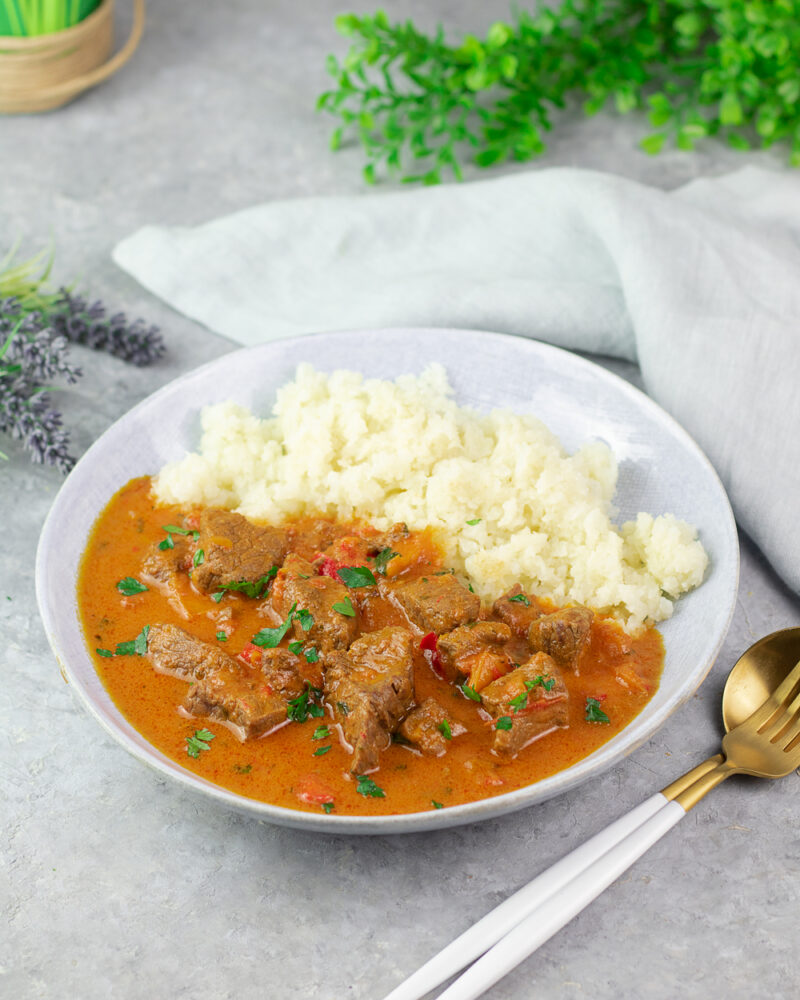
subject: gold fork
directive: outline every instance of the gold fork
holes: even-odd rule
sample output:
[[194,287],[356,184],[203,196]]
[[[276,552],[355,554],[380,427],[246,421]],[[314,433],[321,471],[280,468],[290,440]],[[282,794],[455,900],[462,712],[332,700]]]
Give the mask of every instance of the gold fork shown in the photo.
[[440,996],[438,1000],[475,1000],[572,919],[667,832],[714,787],[736,772],[771,778],[783,777],[800,766],[800,661],[758,709],[724,736],[721,755],[713,756],[606,828],[525,886],[458,938],[387,996],[384,1000],[417,1000],[474,959],[478,960]]

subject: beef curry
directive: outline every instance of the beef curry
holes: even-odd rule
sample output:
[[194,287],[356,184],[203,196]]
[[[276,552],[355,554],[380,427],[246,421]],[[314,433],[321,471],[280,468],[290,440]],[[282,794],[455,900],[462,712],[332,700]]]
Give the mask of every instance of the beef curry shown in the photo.
[[583,607],[559,608],[516,587],[487,605],[448,567],[432,530],[412,531],[399,524],[382,533],[364,523],[344,524],[308,517],[279,525],[261,525],[223,509],[157,506],[148,477],[132,481],[113,498],[93,529],[79,577],[79,608],[99,674],[121,712],[161,752],[214,783],[245,796],[294,809],[353,815],[397,814],[448,807],[516,790],[570,766],[610,739],[638,714],[657,688],[663,659],[661,637],[654,628],[631,637],[615,622]]

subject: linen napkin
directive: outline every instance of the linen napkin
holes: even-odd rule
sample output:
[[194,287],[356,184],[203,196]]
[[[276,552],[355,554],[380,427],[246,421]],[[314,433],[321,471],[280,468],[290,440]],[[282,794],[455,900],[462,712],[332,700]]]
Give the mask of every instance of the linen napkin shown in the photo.
[[754,539],[786,582],[800,592],[800,176],[748,168],[720,178],[697,180],[670,194],[618,177],[574,169],[552,169],[451,186],[344,197],[310,198],[260,205],[195,228],[146,226],[115,247],[114,261],[174,307],[242,345],[316,331],[389,326],[471,327],[529,336],[564,347],[639,361],[647,391],[686,428],[712,460],[728,491],[739,523]]

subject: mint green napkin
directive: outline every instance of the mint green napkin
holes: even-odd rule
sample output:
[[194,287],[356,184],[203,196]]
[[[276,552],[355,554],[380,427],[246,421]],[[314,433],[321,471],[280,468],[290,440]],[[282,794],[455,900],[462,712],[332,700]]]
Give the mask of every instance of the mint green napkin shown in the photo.
[[726,485],[738,519],[790,586],[800,593],[800,221],[800,176],[749,168],[721,178],[698,180],[670,194],[613,176],[572,169],[543,170],[467,184],[348,197],[310,198],[260,205],[195,228],[146,226],[118,244],[114,261],[173,307],[238,342],[247,345],[314,331],[392,326],[470,327],[529,336],[568,348],[638,360],[648,393],[677,418],[707,453]]

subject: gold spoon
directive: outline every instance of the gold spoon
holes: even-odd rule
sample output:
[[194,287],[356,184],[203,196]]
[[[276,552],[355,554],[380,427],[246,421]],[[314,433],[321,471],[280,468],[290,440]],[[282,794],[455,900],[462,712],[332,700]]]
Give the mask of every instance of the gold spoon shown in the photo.
[[[798,765],[776,755],[775,744],[769,744],[775,751],[774,762],[777,772],[767,763],[765,771],[757,765],[766,763],[758,756],[763,752],[764,737],[759,732],[778,710],[782,702],[789,704],[791,690],[780,691],[781,686],[796,665],[800,665],[800,627],[778,630],[762,638],[747,649],[735,663],[726,681],[722,702],[723,722],[728,735],[753,718],[748,727],[735,736],[726,736],[723,741],[723,754],[715,754],[661,791],[669,801],[676,800],[688,811],[710,790],[731,774],[741,772],[763,777],[782,777]],[[796,706],[786,721],[797,720],[800,706]],[[784,740],[782,745],[792,742]],[[779,770],[785,764],[787,769]]]
[[722,708],[726,735],[723,741],[723,754],[715,754],[586,842],[493,910],[395,989],[384,1000],[417,1000],[472,961],[476,963],[441,996],[440,1000],[470,1000],[480,995],[563,926],[681,819],[705,794],[731,774],[741,772],[772,778],[784,776],[800,764],[800,627],[777,631],[756,642],[736,661],[725,684]]

